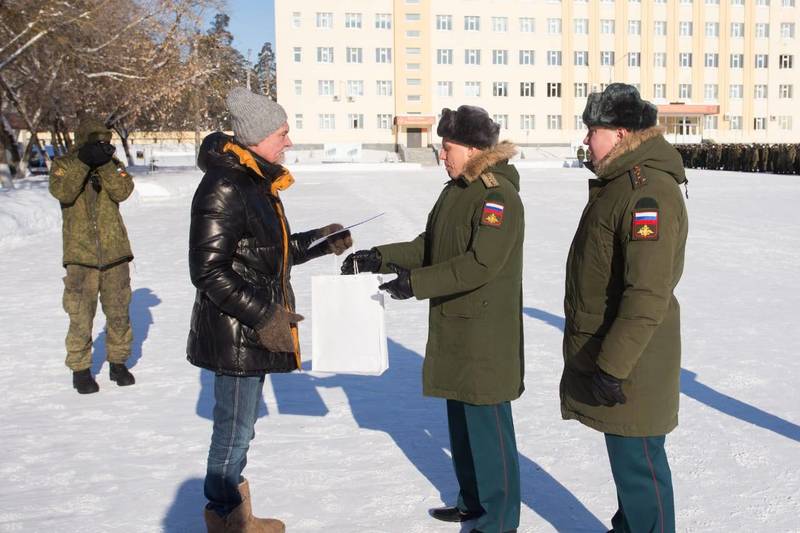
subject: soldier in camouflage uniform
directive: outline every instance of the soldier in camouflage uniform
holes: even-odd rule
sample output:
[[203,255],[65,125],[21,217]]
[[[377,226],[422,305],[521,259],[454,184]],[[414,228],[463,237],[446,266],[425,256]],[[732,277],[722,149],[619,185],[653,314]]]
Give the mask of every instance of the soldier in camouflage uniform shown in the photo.
[[82,394],[98,392],[99,386],[91,374],[92,327],[99,297],[106,319],[106,355],[110,365],[110,379],[120,386],[132,385],[135,381],[125,364],[131,352],[132,334],[128,309],[131,297],[129,263],[133,258],[126,230],[119,211],[119,203],[127,199],[133,190],[133,181],[122,163],[113,157],[114,147],[110,144],[111,132],[99,121],[89,118],[81,121],[76,136],[75,147],[66,155],[55,159],[50,174],[49,191],[61,204],[63,224],[63,264],[66,270],[63,306],[69,317],[69,328],[66,339],[66,364],[73,372],[73,386]]

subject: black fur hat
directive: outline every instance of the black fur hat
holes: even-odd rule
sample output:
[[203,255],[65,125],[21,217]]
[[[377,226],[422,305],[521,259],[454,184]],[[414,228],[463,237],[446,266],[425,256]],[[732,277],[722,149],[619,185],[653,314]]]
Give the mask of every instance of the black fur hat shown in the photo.
[[613,83],[608,85],[602,93],[596,92],[590,94],[582,117],[584,124],[590,128],[596,126],[614,128],[623,128],[631,130],[641,130],[657,125],[657,108],[651,103],[641,99],[639,92],[634,86],[622,83]]
[[483,108],[474,106],[462,105],[455,111],[446,108],[442,109],[440,121],[437,128],[437,135],[463,145],[484,149],[498,144],[500,125],[494,122]]

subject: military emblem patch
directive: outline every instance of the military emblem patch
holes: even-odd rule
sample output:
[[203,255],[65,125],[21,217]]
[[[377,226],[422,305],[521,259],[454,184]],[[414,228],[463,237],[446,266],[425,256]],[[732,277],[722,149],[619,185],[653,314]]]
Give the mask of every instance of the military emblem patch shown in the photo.
[[486,202],[484,205],[481,218],[481,224],[494,227],[499,227],[502,225],[504,213],[504,207],[502,204],[495,202]]
[[63,177],[65,176],[65,172],[63,168],[62,167],[58,167],[54,170],[53,175],[56,177]]
[[633,214],[632,225],[632,231],[631,236],[632,240],[658,240],[658,210],[649,209],[647,210],[635,210]]

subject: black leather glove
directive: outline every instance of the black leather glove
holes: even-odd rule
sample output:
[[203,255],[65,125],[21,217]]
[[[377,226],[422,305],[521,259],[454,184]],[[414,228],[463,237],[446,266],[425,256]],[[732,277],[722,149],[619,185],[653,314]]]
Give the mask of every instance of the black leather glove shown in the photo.
[[107,141],[95,141],[87,143],[80,147],[78,151],[78,159],[92,169],[97,168],[111,161],[113,155],[115,151],[115,147]]
[[359,250],[348,255],[343,262],[341,269],[341,274],[346,275],[351,275],[355,273],[354,263],[357,262],[358,272],[373,273],[378,272],[382,264],[382,258],[380,252],[375,248],[368,250]]
[[611,375],[598,368],[592,377],[591,386],[592,394],[599,403],[608,407],[611,407],[617,404],[625,404],[627,399],[622,390],[622,380]]
[[379,286],[379,289],[387,291],[393,299],[402,300],[410,298],[414,295],[412,286],[411,285],[410,270],[399,266],[393,263],[389,263],[388,267],[399,276],[398,277],[388,282],[384,283]]

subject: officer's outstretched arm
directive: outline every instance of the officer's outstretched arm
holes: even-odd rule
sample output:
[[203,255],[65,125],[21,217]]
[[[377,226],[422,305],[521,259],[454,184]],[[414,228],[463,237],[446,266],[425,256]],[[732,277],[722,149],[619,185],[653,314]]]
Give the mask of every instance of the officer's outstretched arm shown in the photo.
[[419,268],[423,265],[426,242],[426,234],[424,231],[413,240],[408,242],[396,243],[378,246],[376,247],[381,255],[382,261],[380,273],[393,273],[388,267],[388,263],[394,263],[404,268],[411,269]]

